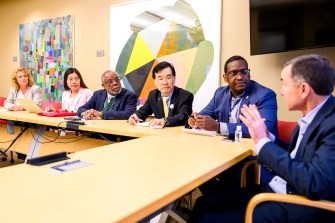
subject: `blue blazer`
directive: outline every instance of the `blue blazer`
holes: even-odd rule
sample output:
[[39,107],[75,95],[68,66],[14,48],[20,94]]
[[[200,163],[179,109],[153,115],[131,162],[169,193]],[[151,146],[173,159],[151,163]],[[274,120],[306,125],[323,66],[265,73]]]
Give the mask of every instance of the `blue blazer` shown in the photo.
[[[104,119],[112,119],[116,120],[119,119],[123,119],[127,120],[130,116],[132,114],[136,111],[136,109],[138,98],[136,94],[129,90],[124,88],[122,88],[121,92],[117,95],[116,95],[113,109],[109,111],[104,111],[103,114]],[[94,109],[98,111],[102,111],[104,106],[104,103],[107,97],[107,91],[104,89],[93,92],[93,95],[89,101],[84,105],[79,108],[77,112],[77,115],[81,117],[81,114],[87,110],[92,109]]]
[[[188,117],[192,112],[193,94],[185,90],[178,87],[174,87],[174,90],[172,95],[167,119],[168,123],[168,126],[175,126],[184,125],[188,118]],[[148,98],[144,105],[135,113],[140,119],[145,120],[149,115],[154,114],[155,118],[159,119],[165,117],[164,113],[163,104],[160,91],[157,89],[150,91]]]
[[282,141],[276,139],[275,142],[267,142],[262,148],[257,158],[260,164],[266,167],[282,178],[287,181],[287,189],[288,193],[303,195],[311,199],[323,199],[335,201],[335,98],[331,96],[319,111],[307,129],[300,143],[295,159],[290,158],[289,154],[294,148],[299,133],[298,126],[294,131],[290,143],[287,147],[283,147]]
[[[240,106],[241,107],[245,104],[247,105],[252,104],[256,105],[260,113],[261,117],[266,119],[265,123],[269,132],[273,133],[274,135],[278,135],[277,120],[277,106],[276,95],[274,91],[261,85],[256,82],[251,80],[247,88],[246,89],[241,101]],[[236,123],[229,123],[230,96],[230,89],[229,85],[227,86],[218,88],[215,93],[213,97],[209,103],[204,109],[199,112],[202,115],[207,115],[220,122],[228,123],[227,124],[230,137],[234,134],[237,125],[241,125],[243,137],[250,138],[247,126],[245,125],[238,119]]]

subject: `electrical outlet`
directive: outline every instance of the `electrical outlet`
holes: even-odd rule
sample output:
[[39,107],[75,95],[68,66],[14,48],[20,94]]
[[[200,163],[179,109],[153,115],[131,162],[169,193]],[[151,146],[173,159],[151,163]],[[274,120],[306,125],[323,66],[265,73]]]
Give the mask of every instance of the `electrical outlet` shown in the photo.
[[96,56],[99,57],[103,57],[104,55],[104,50],[97,50]]

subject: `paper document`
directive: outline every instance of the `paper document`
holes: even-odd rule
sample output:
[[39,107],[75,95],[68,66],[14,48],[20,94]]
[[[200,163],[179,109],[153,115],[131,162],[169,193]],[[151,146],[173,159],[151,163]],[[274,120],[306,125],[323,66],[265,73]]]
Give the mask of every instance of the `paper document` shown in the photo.
[[181,130],[185,133],[195,134],[209,136],[216,136],[217,134],[217,132],[213,131],[209,131],[202,129],[194,128],[190,129],[182,128]]
[[150,122],[140,122],[135,124],[137,125],[135,126],[149,127],[150,126]]
[[136,123],[136,126],[148,127],[152,128],[157,129],[163,128],[165,126],[157,125],[150,125],[150,122],[139,122],[141,123]]
[[91,163],[85,162],[78,160],[74,160],[76,161],[71,161],[69,162],[67,161],[62,164],[50,167],[50,171],[51,170],[61,173],[73,170],[84,167],[91,165]]

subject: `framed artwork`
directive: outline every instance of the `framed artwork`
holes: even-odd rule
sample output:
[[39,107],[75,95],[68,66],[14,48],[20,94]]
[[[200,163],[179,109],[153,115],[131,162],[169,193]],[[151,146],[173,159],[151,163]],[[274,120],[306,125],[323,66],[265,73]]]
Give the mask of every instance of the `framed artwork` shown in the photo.
[[70,15],[66,16],[42,20],[30,23],[19,25],[20,62],[20,66],[28,68],[32,73],[36,85],[40,86],[43,90],[44,94],[43,101],[52,102],[61,102],[62,93],[64,89],[63,82],[63,75],[67,68],[73,67],[74,55],[73,56],[74,48],[74,27],[73,16]]
[[124,87],[134,91],[140,98],[142,104],[146,99],[150,90],[155,88],[154,82],[151,73],[153,67],[158,63],[162,61],[167,61],[173,64],[176,70],[176,86],[186,89],[193,93],[195,97],[193,105],[193,111],[199,111],[205,107],[213,95],[220,82],[220,57],[221,35],[221,0],[202,1],[196,0],[149,0],[114,6],[110,7],[110,63],[111,69],[115,70],[120,74]]

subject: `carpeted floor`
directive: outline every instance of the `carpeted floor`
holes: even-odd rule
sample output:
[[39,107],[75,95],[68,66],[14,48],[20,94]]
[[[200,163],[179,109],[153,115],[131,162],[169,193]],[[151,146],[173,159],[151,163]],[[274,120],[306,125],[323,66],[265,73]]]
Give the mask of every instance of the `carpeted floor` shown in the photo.
[[4,157],[2,154],[0,157],[0,168],[8,167],[11,166],[24,163],[24,160],[19,159],[18,160],[17,155],[14,151],[13,153],[14,163],[11,163],[10,160],[10,153],[9,151],[5,154],[7,154],[7,157]]

